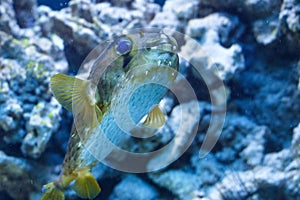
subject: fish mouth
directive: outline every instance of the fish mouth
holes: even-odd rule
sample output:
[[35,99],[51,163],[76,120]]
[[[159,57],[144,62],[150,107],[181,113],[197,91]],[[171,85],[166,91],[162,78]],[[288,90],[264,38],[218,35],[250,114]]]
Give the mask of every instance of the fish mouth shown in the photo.
[[170,52],[163,52],[158,55],[157,63],[158,61],[158,66],[166,66],[171,67],[178,66],[179,58],[178,60],[178,55],[176,53]]
[[179,61],[177,53],[178,49],[178,45],[176,40],[172,36],[168,34],[163,31],[157,33],[151,37],[146,38],[143,45],[143,51],[146,58],[147,62],[155,63],[156,65],[160,67],[164,66],[171,67],[177,69]]
[[158,62],[158,66],[170,66],[168,67],[174,66],[178,66],[178,63],[179,61],[177,53],[178,49],[178,45],[176,41],[173,37],[163,33],[161,33],[161,36],[159,40],[157,40],[156,46],[152,48],[154,49],[158,49],[160,52],[157,58]]

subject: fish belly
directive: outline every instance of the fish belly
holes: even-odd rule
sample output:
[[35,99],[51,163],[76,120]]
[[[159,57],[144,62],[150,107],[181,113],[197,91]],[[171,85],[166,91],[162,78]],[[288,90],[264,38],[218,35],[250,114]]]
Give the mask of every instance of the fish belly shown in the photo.
[[159,103],[167,91],[166,87],[156,84],[145,84],[133,91],[129,92],[125,94],[116,101],[112,103],[112,109],[106,114],[104,116],[101,122],[94,132],[91,137],[88,141],[86,145],[88,152],[92,152],[93,156],[100,160],[104,159],[113,149],[118,147],[128,136],[129,132],[133,129],[148,112]]

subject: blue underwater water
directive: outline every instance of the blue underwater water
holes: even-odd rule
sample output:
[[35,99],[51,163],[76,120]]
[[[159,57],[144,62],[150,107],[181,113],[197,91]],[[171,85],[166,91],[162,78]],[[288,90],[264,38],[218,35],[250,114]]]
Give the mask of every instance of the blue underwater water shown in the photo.
[[[37,1],[38,5],[44,5],[48,6],[54,10],[59,10],[68,6],[68,2],[71,0],[58,0],[54,1],[50,0],[39,0]],[[154,0],[154,3],[156,3],[161,6],[163,6],[165,2],[165,0]]]
[[38,5],[44,5],[48,6],[52,9],[55,10],[59,10],[68,6],[68,4],[69,0],[58,0],[54,1],[48,0],[39,0],[37,1]]
[[[91,170],[102,190],[96,198],[113,200],[176,199],[182,200],[203,199],[232,200],[243,199],[271,200],[275,199],[296,200],[300,198],[300,79],[300,27],[299,0],[238,1],[234,0],[221,1],[213,0],[123,0],[0,0],[0,200],[40,200],[45,192],[42,185],[58,180],[66,154],[72,146],[73,158],[81,154],[82,159],[94,160],[89,152],[78,150],[82,144],[89,145],[94,154],[116,150]],[[145,43],[136,40],[137,47],[131,44],[125,48],[140,47],[140,59],[145,61],[149,55],[156,55],[157,65],[168,65],[171,61],[166,58],[172,54],[150,54],[158,48],[173,49],[174,40],[178,45],[179,66],[177,78],[159,103],[166,122],[163,127],[154,130],[141,125],[116,139],[117,146],[110,146],[95,136],[90,140],[82,140],[67,148],[75,117],[54,98],[50,83],[51,77],[58,73],[75,76],[79,71],[80,78],[87,77],[92,63],[99,63],[99,69],[115,56],[122,56],[114,65],[121,65],[120,70],[106,76],[111,80],[125,76],[140,79],[142,84],[145,77],[150,74],[156,82],[163,81],[163,74],[157,74],[147,70],[141,72],[138,77],[130,76],[129,64],[134,53],[120,55],[117,37],[126,31],[151,27],[162,29],[160,41],[155,40],[143,29],[134,32],[136,37],[145,38]],[[138,118],[153,109],[153,105],[141,106],[136,99],[143,97],[137,91],[134,102],[129,103]],[[118,94],[118,88],[111,89],[109,84],[98,83],[99,100],[107,94]],[[64,189],[65,199],[82,200],[70,186]],[[146,97],[153,98],[161,95],[160,91],[147,89]],[[118,102],[118,109],[127,108],[119,101],[123,96],[112,95],[113,102]],[[63,79],[61,93],[71,88]],[[122,113],[121,122],[127,123],[124,112],[117,111],[108,115]],[[157,110],[151,116],[153,121],[160,120]],[[97,105],[104,113],[106,104],[98,101]],[[125,88],[129,85],[118,85],[127,94]],[[167,165],[158,171],[148,170]],[[89,77],[98,78],[94,70]],[[147,98],[139,101],[147,104]],[[107,133],[112,140],[115,135]]]

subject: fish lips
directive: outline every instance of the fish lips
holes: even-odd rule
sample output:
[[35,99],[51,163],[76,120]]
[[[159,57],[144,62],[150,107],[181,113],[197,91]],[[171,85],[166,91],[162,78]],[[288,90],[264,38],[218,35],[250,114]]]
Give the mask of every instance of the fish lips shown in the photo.
[[157,57],[158,62],[158,66],[167,66],[172,67],[173,65],[173,67],[177,68],[177,67],[179,63],[179,59],[177,54],[173,52],[164,52],[160,53]]

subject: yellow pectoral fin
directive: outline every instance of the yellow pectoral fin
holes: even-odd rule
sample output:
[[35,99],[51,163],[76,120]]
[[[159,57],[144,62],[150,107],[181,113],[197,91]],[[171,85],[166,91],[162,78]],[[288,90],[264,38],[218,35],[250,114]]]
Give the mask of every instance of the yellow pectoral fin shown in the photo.
[[50,80],[50,86],[54,96],[58,100],[61,105],[69,111],[72,112],[72,107],[73,99],[80,100],[80,96],[83,96],[82,91],[85,90],[80,88],[86,88],[88,84],[88,82],[83,80],[78,79],[74,77],[63,74],[57,74],[53,76],[52,76]]
[[79,173],[77,179],[76,177],[75,182],[72,188],[81,198],[85,198],[92,199],[94,198],[100,193],[101,189],[96,180],[90,172],[86,172],[82,173]]
[[53,182],[50,183],[44,186],[45,190],[46,190],[44,194],[41,199],[42,200],[62,200],[66,199],[64,197],[64,192],[58,188],[56,188]]
[[95,94],[94,96],[95,91],[92,91],[89,81],[83,80],[70,76],[62,74],[57,74],[52,76],[50,82],[51,89],[55,97],[63,107],[64,107],[69,111],[73,112],[78,117],[79,115],[80,119],[86,123],[82,125],[95,128],[100,121],[102,117],[102,113],[100,109],[96,106],[95,101]]
[[163,113],[157,105],[148,113],[147,117],[143,123],[146,127],[153,128],[158,128],[162,127],[165,123],[165,117]]

